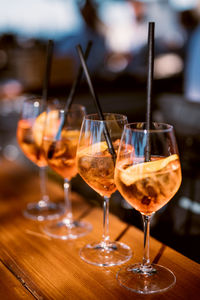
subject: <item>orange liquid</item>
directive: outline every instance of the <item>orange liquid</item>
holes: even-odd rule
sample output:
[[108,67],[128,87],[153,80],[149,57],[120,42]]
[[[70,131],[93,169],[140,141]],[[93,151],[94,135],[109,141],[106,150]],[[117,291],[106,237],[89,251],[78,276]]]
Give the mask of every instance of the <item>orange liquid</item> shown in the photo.
[[79,131],[77,130],[71,131],[67,131],[63,130],[61,135],[61,139],[59,141],[55,141],[49,138],[44,138],[43,145],[43,147],[47,161],[48,164],[53,170],[64,178],[66,178],[69,180],[77,174],[76,159],[76,153],[79,137]]
[[[166,204],[175,194],[179,188],[181,183],[181,171],[179,159],[177,159],[169,162],[165,167],[160,170],[157,170],[153,172],[144,172],[144,167],[145,163],[138,164],[135,174],[133,168],[133,174],[128,173],[126,170],[128,170],[127,160],[121,161],[118,165],[115,172],[115,181],[118,189],[121,194],[131,206],[145,215],[149,215],[158,210]],[[154,161],[161,158],[153,158]],[[126,177],[129,174],[130,178]]]
[[33,124],[31,121],[27,120],[21,120],[18,122],[17,135],[17,139],[20,146],[25,155],[33,162],[40,167],[43,167],[47,165],[47,164],[43,151],[40,146],[37,145],[34,139],[33,134],[32,127],[33,129]]
[[[107,149],[106,145],[104,150],[100,148],[102,147],[98,147],[100,151],[96,152],[91,151],[92,147],[88,147],[77,152],[77,163],[78,171],[81,176],[89,186],[102,196],[110,197],[112,193],[116,192],[116,187],[114,181],[114,166],[112,158]],[[105,143],[101,143],[101,145],[105,146]]]

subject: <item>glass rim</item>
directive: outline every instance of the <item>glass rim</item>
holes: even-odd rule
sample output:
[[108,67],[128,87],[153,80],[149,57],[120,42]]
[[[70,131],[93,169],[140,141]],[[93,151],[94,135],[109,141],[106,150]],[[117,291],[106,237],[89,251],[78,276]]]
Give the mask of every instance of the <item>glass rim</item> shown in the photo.
[[124,125],[124,129],[125,129],[136,132],[147,132],[152,133],[159,132],[157,133],[162,132],[168,132],[173,131],[174,128],[173,125],[167,123],[159,122],[152,122],[153,124],[162,125],[163,125],[163,128],[152,129],[148,130],[144,128],[135,128],[131,127],[137,124],[139,124],[143,125],[148,123],[144,122],[131,122],[133,123],[128,123]]
[[[87,108],[83,105],[79,104],[72,104],[69,110],[67,110],[67,114],[70,113],[78,111],[85,111],[86,109]],[[65,108],[63,104],[63,106],[61,105],[60,107],[56,107],[56,104],[54,108],[54,105],[53,103],[51,108],[50,106],[49,109],[47,104],[47,109],[46,111],[48,115],[51,111],[57,111],[62,114],[66,113],[65,112]],[[50,104],[51,106],[51,103]]]
[[[84,116],[84,120],[91,121],[100,122],[104,122],[106,121],[113,122],[127,120],[127,116],[123,114],[115,113],[109,112],[111,113],[103,113],[104,117],[106,114],[107,116],[112,115],[118,116],[117,117],[117,119],[113,119],[101,120],[99,117],[98,113],[87,114]],[[97,117],[96,119],[94,118],[93,120],[93,117]]]
[[[55,110],[62,111],[66,110],[65,109],[65,102],[61,100],[57,97],[51,96],[50,95],[47,99],[46,107],[48,108],[48,105],[50,105],[54,106],[54,102],[52,101],[56,100],[59,101],[59,105],[56,109],[56,103],[55,106]],[[31,94],[25,97],[24,102],[33,102],[38,101],[40,105],[41,104],[42,104],[43,99],[43,95]],[[70,112],[71,108],[76,108],[72,110],[75,111],[77,107],[78,108],[85,109],[87,108],[83,105],[78,103],[72,103],[69,110]]]

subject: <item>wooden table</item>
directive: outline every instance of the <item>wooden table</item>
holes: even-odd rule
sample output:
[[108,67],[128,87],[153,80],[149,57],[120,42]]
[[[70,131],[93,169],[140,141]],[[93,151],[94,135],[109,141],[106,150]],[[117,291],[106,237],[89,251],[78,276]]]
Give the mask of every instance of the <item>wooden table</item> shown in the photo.
[[[151,295],[141,295],[133,293],[120,286],[116,280],[116,273],[121,267],[96,267],[83,262],[79,257],[79,251],[82,246],[91,241],[100,239],[102,231],[102,210],[98,208],[89,206],[80,195],[73,194],[73,210],[75,217],[79,217],[92,223],[93,231],[86,236],[74,241],[64,241],[50,238],[45,235],[42,230],[44,223],[32,221],[24,218],[22,214],[23,209],[27,203],[39,198],[39,189],[37,176],[12,163],[5,163],[0,160],[0,283],[0,299],[54,299],[81,299],[85,300],[94,299],[162,299],[173,300],[188,299],[192,300],[200,299],[200,265],[194,262],[152,238],[150,246],[151,260],[168,267],[175,273],[177,280],[176,285],[166,293]],[[134,253],[132,258],[127,264],[141,261],[143,244],[143,233],[134,227],[120,221],[116,216],[110,215],[110,234],[113,240],[117,239],[131,246]],[[60,185],[52,181],[49,185],[49,190],[52,200],[63,196],[63,191]]]

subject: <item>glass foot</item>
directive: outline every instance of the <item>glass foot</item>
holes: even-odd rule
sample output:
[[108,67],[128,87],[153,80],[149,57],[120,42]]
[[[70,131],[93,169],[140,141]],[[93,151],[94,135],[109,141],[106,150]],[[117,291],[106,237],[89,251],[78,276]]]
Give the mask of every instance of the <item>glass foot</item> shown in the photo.
[[40,201],[37,203],[29,203],[23,213],[26,218],[39,221],[50,220],[58,219],[59,217],[65,213],[65,206],[61,203],[57,203]]
[[65,240],[71,240],[76,239],[83,236],[87,234],[92,230],[92,226],[90,223],[81,221],[65,222],[65,220],[60,220],[62,221],[52,222],[46,225],[43,229],[43,230],[47,235],[51,237],[60,239]]
[[126,262],[127,261],[131,258],[132,254],[130,247],[125,244],[118,242],[110,242],[106,243],[102,242],[100,243],[95,243],[89,244],[83,247],[80,252],[80,256],[85,262],[98,266],[110,266],[119,265]]
[[147,273],[143,273],[141,270],[141,264],[137,263],[120,269],[120,270],[117,274],[117,279],[120,285],[134,292],[142,294],[150,294],[162,292],[166,291],[170,288],[173,287],[176,282],[176,278],[172,271],[169,270],[169,269],[159,265],[153,264],[150,266],[152,267],[151,271]]

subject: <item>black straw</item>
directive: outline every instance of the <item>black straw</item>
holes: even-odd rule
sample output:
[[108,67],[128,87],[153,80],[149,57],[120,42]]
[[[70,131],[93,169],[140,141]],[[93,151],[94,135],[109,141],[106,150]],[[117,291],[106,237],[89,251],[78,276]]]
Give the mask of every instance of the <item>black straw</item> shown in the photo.
[[153,83],[154,63],[154,33],[155,23],[153,22],[149,22],[148,27],[148,69],[147,88],[147,106],[146,119],[147,139],[147,144],[145,152],[145,162],[150,161],[151,155],[151,151],[150,138],[149,131],[151,127],[152,117],[151,105],[152,101],[152,93]]
[[[100,103],[97,95],[94,89],[89,73],[86,63],[84,58],[82,49],[80,45],[79,45],[76,47],[80,58],[83,69],[85,73],[86,78],[89,86],[90,91],[96,107],[100,120],[105,120],[104,117]],[[108,148],[109,151],[112,156],[114,162],[115,164],[116,159],[116,155],[110,136],[105,122],[104,130],[104,134],[105,138]]]
[[[78,89],[81,79],[83,73],[83,69],[81,65],[78,70],[78,72],[74,82],[72,86],[68,97],[66,103],[63,116],[59,125],[59,127],[55,137],[55,140],[59,140],[61,135],[62,130],[65,123],[66,117],[69,110],[71,106],[75,95]],[[50,160],[53,156],[55,149],[55,142],[53,142],[50,146],[47,155]],[[86,61],[88,57],[92,46],[92,41],[89,41],[87,45],[87,46],[84,57],[85,57]]]
[[[80,64],[77,75],[74,82],[72,86],[68,97],[66,103],[64,111],[64,116],[61,121],[55,139],[58,140],[60,139],[60,135],[65,122],[66,117],[69,110],[71,106],[76,93],[80,84],[81,78],[82,78],[83,70],[82,66]],[[87,46],[84,57],[86,61],[88,57],[92,46],[92,41],[89,41],[87,45]]]
[[47,103],[48,96],[49,86],[51,71],[52,62],[53,52],[53,48],[54,44],[53,40],[48,40],[47,50],[46,59],[46,64],[44,77],[43,86],[42,101],[43,99],[43,109],[44,109]]
[[[65,108],[65,112],[67,112],[70,108],[75,95],[77,91],[82,77],[83,72],[83,68],[80,64],[78,71],[77,76],[73,84],[68,97]],[[88,57],[92,46],[92,41],[89,41],[87,45],[87,47],[84,56],[84,57],[86,61]]]

